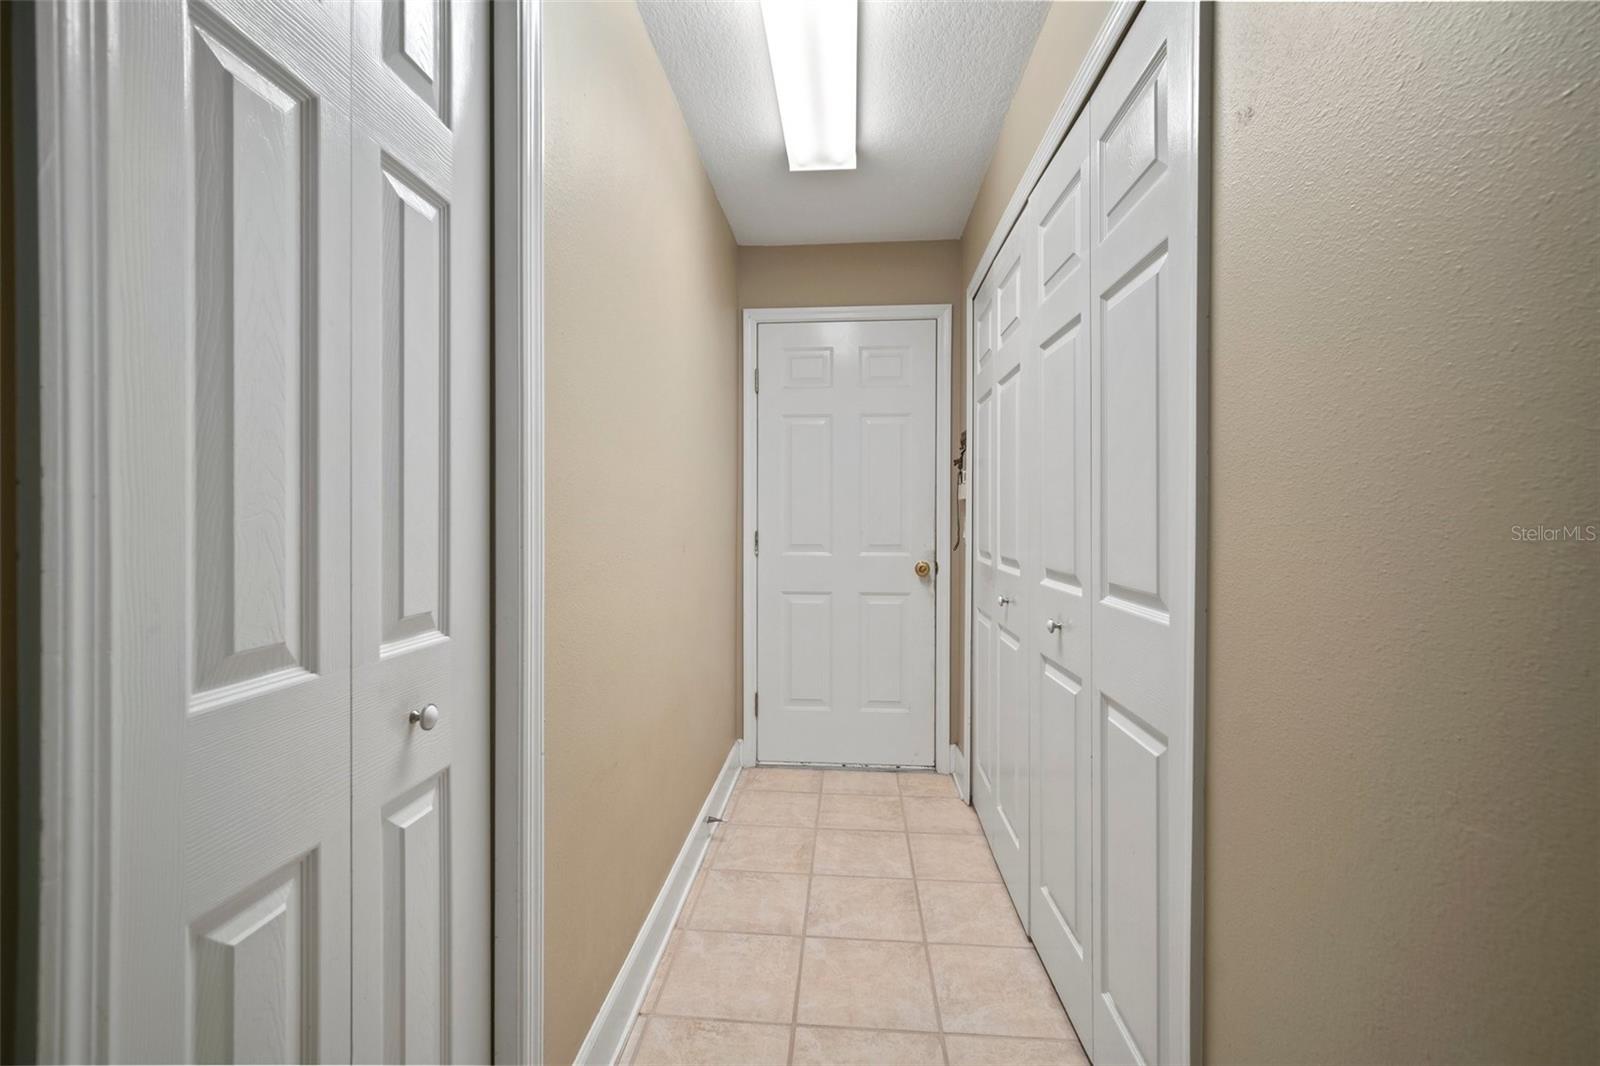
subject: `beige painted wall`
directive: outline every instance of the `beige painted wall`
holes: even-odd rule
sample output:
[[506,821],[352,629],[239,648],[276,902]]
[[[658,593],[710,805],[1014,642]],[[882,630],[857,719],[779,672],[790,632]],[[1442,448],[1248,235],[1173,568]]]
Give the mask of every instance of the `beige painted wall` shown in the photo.
[[[739,303],[741,308],[903,304],[950,304],[952,308],[952,374],[959,379],[954,357],[964,333],[964,287],[959,277],[961,247],[957,240],[782,246],[747,246],[739,248]],[[952,656],[950,685],[952,741],[959,743],[962,726],[961,659]],[[950,576],[952,633],[958,629],[964,608],[964,571],[957,551]],[[955,506],[954,471],[951,467],[951,499]],[[953,449],[959,441],[959,427],[951,437]]]
[[735,737],[738,407],[736,247],[634,4],[545,4],[544,9],[546,357],[546,671],[546,1056],[550,1062],[570,1062],[632,943]]
[[1600,543],[1518,543],[1513,526],[1600,524],[1600,244],[1598,6],[1228,6],[1216,15],[1210,714],[1207,802],[1207,1057],[1214,1062],[1568,1062],[1600,1060],[1600,938]]

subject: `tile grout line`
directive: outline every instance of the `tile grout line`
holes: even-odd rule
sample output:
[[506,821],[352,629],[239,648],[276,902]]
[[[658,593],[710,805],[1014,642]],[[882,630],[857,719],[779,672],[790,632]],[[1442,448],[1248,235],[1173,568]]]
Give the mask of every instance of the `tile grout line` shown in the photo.
[[[813,827],[812,834],[811,861],[808,871],[805,901],[802,911],[799,966],[797,970],[789,1036],[789,1045],[787,1061],[792,1066],[794,1059],[799,1020],[798,1011],[805,964],[807,935],[809,924],[809,902],[815,877],[816,858],[818,849],[818,829]],[[819,777],[818,812],[820,819],[820,800],[821,794]]]
[[[799,939],[800,952],[788,1031],[788,1061],[792,1063],[797,1052],[800,1004],[808,942],[813,938],[809,929],[809,902],[814,892],[819,856],[820,833],[824,830],[841,834],[871,834],[884,837],[900,836],[910,865],[910,877],[900,877],[878,873],[838,873],[827,875],[843,879],[887,881],[911,880],[919,930],[918,942],[922,945],[926,972],[928,976],[940,1053],[948,1064],[950,1054],[944,1029],[941,1006],[931,960],[931,946],[921,892],[921,882],[991,886],[1004,883],[993,878],[979,880],[945,877],[922,878],[918,874],[910,846],[911,836],[975,839],[985,843],[985,853],[993,854],[982,833],[937,830],[912,832],[905,813],[906,794],[901,791],[902,783],[899,775],[893,775],[895,791],[891,793],[871,793],[859,792],[829,793],[821,788],[801,792],[779,789],[749,789],[750,792],[763,791],[770,794],[807,795],[815,797],[817,820],[813,825],[773,825],[736,821],[737,815],[729,821],[743,829],[808,832],[812,852],[805,872],[806,884],[799,936],[793,937],[786,934],[751,931],[705,929],[700,932]],[[829,794],[862,798],[897,799],[902,825],[898,828],[826,826],[822,824],[821,799]],[[697,872],[695,890],[680,924],[673,932],[674,936],[689,929],[703,894],[703,882],[726,841],[721,839],[725,834],[718,832],[704,856]],[[923,1030],[878,1026],[859,1026],[818,1021],[816,1028],[845,1031],[899,1033],[928,1035]],[[651,1016],[641,1010],[635,1021],[636,1039],[627,1040],[638,1054]],[[748,1024],[751,1019],[687,1014],[662,1014],[666,1017],[743,1024]],[[792,866],[786,869],[732,869],[728,872],[787,876],[797,876],[801,872]],[[816,939],[854,940],[882,944],[909,943],[913,941],[865,936],[843,937],[816,936]],[[672,964],[677,961],[673,952],[671,958],[664,959],[659,982],[663,991]],[[962,946],[998,948],[1019,947],[1013,944],[989,944],[961,942]],[[924,799],[939,798],[917,793],[912,798]]]
[[[925,965],[929,981],[929,989],[934,1009],[937,1037],[944,1063],[948,1064],[950,1058],[946,1041],[936,981],[934,976],[924,913],[922,908],[920,886],[916,873],[914,856],[910,856],[909,831],[907,837],[908,856],[912,861],[912,882]],[[902,810],[904,797],[902,793]]]

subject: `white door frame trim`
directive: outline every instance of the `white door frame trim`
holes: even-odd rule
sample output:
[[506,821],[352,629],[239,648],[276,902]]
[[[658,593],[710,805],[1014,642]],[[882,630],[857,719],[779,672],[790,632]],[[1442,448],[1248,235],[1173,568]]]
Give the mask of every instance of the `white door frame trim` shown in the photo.
[[742,495],[741,583],[742,587],[743,739],[740,759],[745,767],[757,765],[757,723],[755,701],[758,664],[757,627],[757,578],[755,544],[758,496],[758,434],[755,380],[757,327],[762,323],[909,320],[934,320],[937,324],[934,474],[936,479],[936,558],[935,769],[942,774],[951,772],[949,703],[950,677],[951,478],[950,473],[952,412],[951,341],[952,306],[948,304],[744,309],[741,353]]
[[498,0],[492,5],[491,26],[494,338],[493,563],[493,971],[493,1056],[498,1063],[543,1062],[544,714],[544,445],[542,49],[541,4]]
[[[1194,630],[1189,662],[1192,734],[1191,801],[1188,931],[1189,1002],[1178,1011],[1188,1031],[1189,1062],[1203,1062],[1204,978],[1204,855],[1209,583],[1209,341],[1210,327],[1212,87],[1212,6],[1191,0],[1196,6],[1195,118],[1198,191],[1196,216],[1187,220],[1196,241],[1196,466],[1192,472],[1194,548]],[[1000,218],[968,283],[965,298],[965,423],[970,429],[974,418],[974,305],[978,290],[1051,159],[1084,108],[1144,0],[1117,0],[1108,12]],[[965,607],[963,618],[963,738],[969,749],[961,753],[969,766],[972,731],[972,623],[974,576],[972,537],[964,537]]]
[[[64,0],[35,6],[38,122],[41,526],[39,760],[41,796],[37,1057],[42,1063],[107,1060],[109,846],[116,813],[109,804],[114,732],[107,681],[112,648],[107,633],[111,520],[106,489],[108,352],[101,310],[113,296],[106,286],[108,180],[101,142],[109,57],[106,10],[91,0]],[[537,1063],[542,1057],[543,708],[542,703],[543,591],[542,101],[538,4],[494,4],[493,133],[495,336],[494,523],[494,1048],[497,1061]]]
[[40,446],[40,800],[37,1061],[44,1062],[106,1061],[109,954],[108,917],[112,817],[109,781],[113,733],[108,685],[109,499],[104,421],[108,387],[107,344],[100,311],[108,298],[102,266],[108,256],[105,213],[109,182],[99,136],[105,108],[107,11],[88,0],[34,6],[36,62],[38,191]]

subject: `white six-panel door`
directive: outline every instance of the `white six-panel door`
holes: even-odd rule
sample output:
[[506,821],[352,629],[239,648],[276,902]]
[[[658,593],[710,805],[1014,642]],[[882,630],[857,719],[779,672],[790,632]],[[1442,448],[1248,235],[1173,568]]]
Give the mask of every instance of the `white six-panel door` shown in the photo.
[[937,321],[921,320],[764,322],[757,327],[758,556],[757,563],[758,758],[762,761],[933,767],[935,760],[935,426]]
[[1097,1064],[1189,1061],[1193,1053],[1192,982],[1197,611],[1198,485],[1201,477],[1196,60],[1200,28],[1195,4],[1143,6],[1079,117],[1034,189],[973,299],[974,595],[972,621],[973,799],[1009,890],[1084,1044]]
[[[490,443],[488,5],[430,0],[356,5],[353,48],[352,261],[354,400],[352,411],[353,671],[353,1043],[357,1062],[486,1062],[490,1056],[490,854],[489,451]],[[410,718],[433,704],[438,723],[430,730]]]
[[[99,429],[107,470],[104,604],[110,658],[99,684],[110,707],[112,747],[104,755],[108,880],[103,1053],[115,1061],[487,1061],[489,936],[487,624],[487,9],[472,4],[173,2],[97,7],[106,62],[102,154],[107,173],[104,334],[108,403]],[[423,698],[444,709],[440,727],[424,735],[405,716]]]

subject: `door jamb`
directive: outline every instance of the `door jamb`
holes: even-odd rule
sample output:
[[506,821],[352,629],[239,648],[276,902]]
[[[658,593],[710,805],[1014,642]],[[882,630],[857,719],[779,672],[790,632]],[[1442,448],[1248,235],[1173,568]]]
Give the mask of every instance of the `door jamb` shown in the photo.
[[741,624],[743,698],[742,765],[749,767],[757,765],[757,723],[755,701],[758,663],[757,628],[757,577],[755,543],[758,496],[757,472],[756,333],[762,323],[908,320],[933,320],[937,323],[934,476],[936,481],[935,724],[935,770],[942,774],[951,772],[949,699],[951,639],[951,480],[947,464],[951,453],[952,406],[951,343],[951,304],[744,309],[741,358],[742,491],[741,582],[742,601]]
[[[36,1049],[38,1061],[101,1061],[107,1058],[109,850],[113,815],[108,803],[113,731],[106,680],[110,649],[106,634],[110,525],[104,481],[109,458],[103,429],[107,366],[99,310],[110,295],[105,288],[107,174],[100,147],[108,55],[107,13],[91,0],[34,5],[38,139],[45,164],[38,173],[40,441],[39,803],[40,809]],[[493,1048],[498,1061],[537,1062],[542,1058],[543,740],[543,575],[542,100],[538,4],[494,3],[493,134],[495,337],[494,517],[494,874]]]

